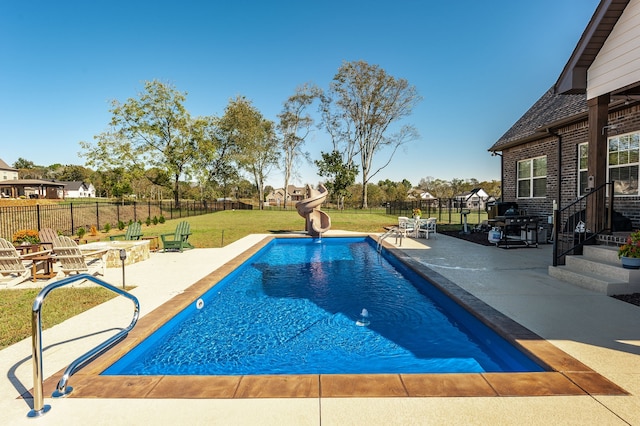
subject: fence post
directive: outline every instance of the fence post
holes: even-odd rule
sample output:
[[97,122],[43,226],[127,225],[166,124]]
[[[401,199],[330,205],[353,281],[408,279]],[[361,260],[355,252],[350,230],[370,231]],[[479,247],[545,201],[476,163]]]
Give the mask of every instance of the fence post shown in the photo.
[[41,222],[40,205],[38,204],[36,204],[37,222],[37,228],[39,232],[41,229]]
[[119,224],[121,222],[120,213],[120,204],[116,202],[116,209],[117,223]]
[[137,222],[137,210],[136,201],[133,201],[133,206],[134,218],[134,222]]
[[99,202],[96,202],[96,227],[99,231],[100,229],[99,210]]
[[74,235],[75,233],[74,216],[73,208],[73,204],[71,201],[70,205],[71,223],[71,235]]

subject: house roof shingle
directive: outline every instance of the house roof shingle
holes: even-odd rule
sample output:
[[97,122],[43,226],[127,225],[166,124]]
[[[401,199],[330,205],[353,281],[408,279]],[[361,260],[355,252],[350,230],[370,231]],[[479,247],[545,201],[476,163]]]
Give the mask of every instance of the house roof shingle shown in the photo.
[[556,94],[552,87],[488,150],[495,152],[540,136],[548,131],[547,129],[558,126],[559,124],[577,120],[586,117],[588,110],[586,99],[586,94]]

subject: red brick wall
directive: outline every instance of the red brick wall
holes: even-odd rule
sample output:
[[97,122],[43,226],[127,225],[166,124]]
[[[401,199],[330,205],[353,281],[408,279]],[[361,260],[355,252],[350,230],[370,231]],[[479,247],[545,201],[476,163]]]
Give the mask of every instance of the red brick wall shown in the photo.
[[[504,201],[516,201],[520,209],[531,215],[548,216],[552,214],[554,200],[558,199],[558,186],[560,191],[562,207],[574,201],[578,197],[577,168],[578,145],[588,141],[588,121],[584,120],[561,128],[555,131],[562,137],[562,166],[561,181],[558,185],[558,137],[551,135],[545,135],[539,139],[503,151],[503,183],[502,192]],[[547,198],[517,198],[517,161],[536,157],[547,155]],[[635,105],[609,114],[609,124],[617,127],[609,131],[609,135],[623,134],[640,130],[640,106]],[[636,196],[630,197],[615,197],[613,209],[632,219],[635,228],[640,228],[640,197]]]

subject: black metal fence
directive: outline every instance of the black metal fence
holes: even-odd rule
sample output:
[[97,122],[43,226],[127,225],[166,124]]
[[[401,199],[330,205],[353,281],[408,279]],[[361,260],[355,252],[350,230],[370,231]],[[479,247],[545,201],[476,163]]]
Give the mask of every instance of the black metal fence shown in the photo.
[[119,222],[127,224],[131,221],[161,220],[161,216],[166,220],[200,215],[217,211],[234,209],[241,210],[253,209],[252,205],[239,202],[207,202],[190,200],[182,201],[178,207],[171,201],[127,202],[83,201],[54,204],[39,204],[31,206],[8,206],[0,207],[0,237],[10,240],[15,232],[24,229],[34,229],[51,228],[60,233],[67,235],[74,235],[80,227],[88,231],[93,225],[99,230],[104,229],[107,224],[112,228],[116,228]]
[[452,198],[440,198],[442,199],[419,200],[404,202],[388,203],[386,207],[386,213],[395,216],[403,216],[412,217],[414,209],[420,209],[422,217],[426,218],[431,217],[436,217],[439,223],[454,224],[462,223],[464,215],[462,213],[466,213],[468,223],[481,224],[488,216],[488,212],[485,206],[479,205],[473,208],[461,206],[460,200]]

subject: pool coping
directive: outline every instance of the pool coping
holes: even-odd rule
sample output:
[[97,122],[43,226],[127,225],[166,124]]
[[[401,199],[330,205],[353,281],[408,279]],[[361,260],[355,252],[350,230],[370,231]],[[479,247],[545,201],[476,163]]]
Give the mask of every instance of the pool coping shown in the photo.
[[[310,238],[302,235],[268,236],[164,304],[140,319],[136,326],[124,340],[78,371],[68,382],[74,389],[69,398],[184,398],[195,399],[218,398],[223,399],[244,398],[403,397],[457,397],[595,395],[629,395],[626,391],[531,331],[496,310],[443,276],[425,266],[389,243],[382,241],[382,248],[388,251],[469,311],[481,321],[547,368],[549,371],[530,373],[413,374],[387,374],[240,376],[100,376],[103,371],[176,314],[187,306],[275,238]],[[44,394],[53,392],[63,373],[62,369],[44,382]],[[375,240],[376,235],[368,235]]]

